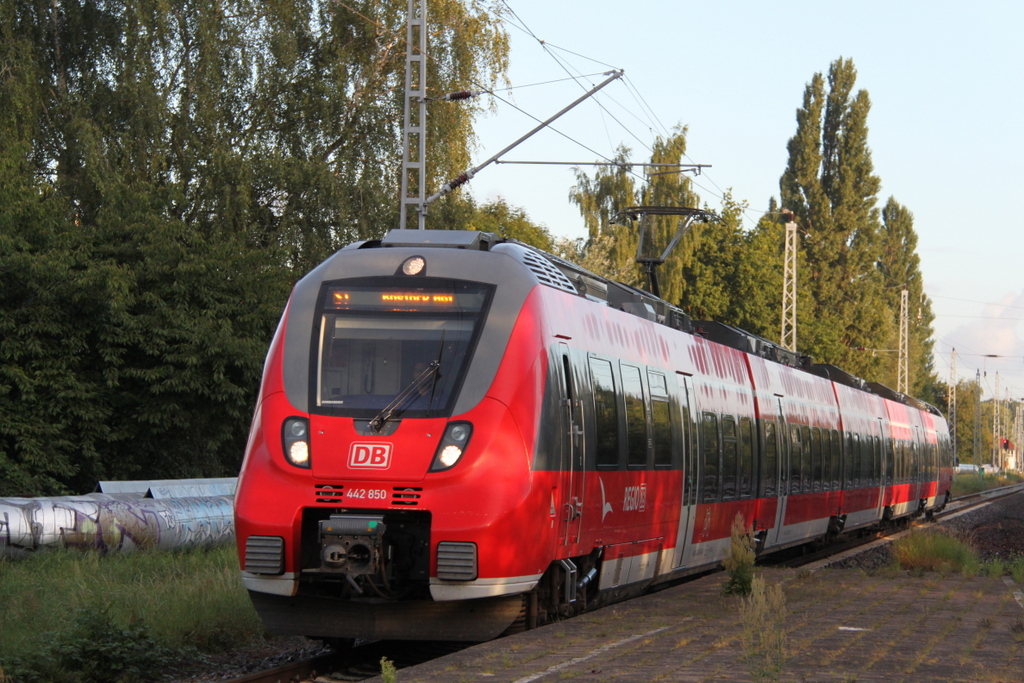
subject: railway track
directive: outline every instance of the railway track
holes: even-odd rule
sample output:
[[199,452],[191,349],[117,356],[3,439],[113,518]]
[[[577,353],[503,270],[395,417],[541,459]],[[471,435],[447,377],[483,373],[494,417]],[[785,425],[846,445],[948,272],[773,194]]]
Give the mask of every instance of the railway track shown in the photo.
[[[361,681],[381,674],[381,657],[393,661],[398,669],[419,664],[457,651],[473,645],[469,643],[438,642],[378,641],[361,645],[344,651],[325,654],[228,680],[223,683],[294,683],[300,681]],[[823,549],[784,559],[774,566],[799,567],[873,543],[878,540],[892,536],[914,526],[921,526],[948,519],[974,508],[1024,490],[1024,484],[1017,484],[959,497],[950,501],[942,512],[934,515],[932,520],[911,520],[903,524],[830,545]]]
[[864,535],[839,541],[822,548],[794,556],[784,556],[773,566],[789,567],[793,568],[807,565],[875,542],[901,533],[909,528],[936,523],[984,504],[1024,490],[1024,484],[1014,484],[977,493],[961,496],[951,500],[943,511],[934,515],[929,519],[911,519],[905,518],[898,523],[875,530],[867,531]]

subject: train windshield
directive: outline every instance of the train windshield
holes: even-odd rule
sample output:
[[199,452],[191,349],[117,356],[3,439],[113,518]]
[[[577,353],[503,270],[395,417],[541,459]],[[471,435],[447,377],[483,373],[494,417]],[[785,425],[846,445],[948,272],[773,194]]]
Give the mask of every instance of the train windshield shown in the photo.
[[[452,280],[417,278],[412,286],[409,278],[377,278],[328,283],[322,292],[320,326],[315,385],[317,412],[359,418],[372,418],[402,395],[401,405],[395,406],[406,417],[435,417],[449,414],[466,369],[491,297],[493,286]],[[437,372],[423,374],[436,362]]]

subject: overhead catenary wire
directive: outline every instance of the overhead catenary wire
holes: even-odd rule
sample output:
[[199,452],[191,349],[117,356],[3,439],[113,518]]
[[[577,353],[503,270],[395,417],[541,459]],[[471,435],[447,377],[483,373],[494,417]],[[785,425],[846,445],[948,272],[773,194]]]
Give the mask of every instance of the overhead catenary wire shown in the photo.
[[[404,37],[397,32],[370,18],[348,5],[342,0],[331,0],[336,4],[348,10],[365,21],[398,39],[408,47],[410,47]],[[495,90],[487,87],[471,79],[471,84],[536,122],[540,123],[541,119],[526,111],[507,99],[496,94]],[[591,153],[607,161],[611,161],[610,158],[553,126],[548,124],[547,128]],[[428,52],[424,52],[424,57],[437,64],[441,63]],[[639,180],[644,180],[643,176],[633,173]],[[460,177],[450,182],[463,181]]]

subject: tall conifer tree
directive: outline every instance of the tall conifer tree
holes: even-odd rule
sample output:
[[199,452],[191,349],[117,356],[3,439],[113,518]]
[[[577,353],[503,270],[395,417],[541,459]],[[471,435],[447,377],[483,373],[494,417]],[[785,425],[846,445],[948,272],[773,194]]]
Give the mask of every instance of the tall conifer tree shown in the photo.
[[789,162],[780,182],[782,205],[795,212],[800,231],[800,248],[805,252],[808,272],[802,273],[800,287],[811,290],[811,310],[799,310],[798,349],[819,361],[834,363],[862,376],[875,377],[886,363],[883,356],[857,350],[861,347],[872,348],[881,339],[888,339],[894,316],[881,297],[883,282],[875,268],[880,221],[875,199],[881,182],[875,175],[867,140],[870,100],[865,90],[854,92],[856,71],[851,60],[840,58],[831,64],[827,80],[818,72],[806,87],[801,108],[797,112],[797,132],[788,144]]

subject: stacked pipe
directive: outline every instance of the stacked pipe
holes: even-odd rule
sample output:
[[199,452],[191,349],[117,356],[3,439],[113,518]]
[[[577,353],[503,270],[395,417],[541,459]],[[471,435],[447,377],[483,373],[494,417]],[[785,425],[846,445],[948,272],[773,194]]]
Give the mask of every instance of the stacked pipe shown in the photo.
[[173,550],[217,545],[234,541],[233,512],[234,479],[149,482],[101,482],[101,492],[80,496],[37,498],[0,498],[0,557],[21,557],[35,551],[52,548],[94,549],[103,552],[129,551],[142,548]]

